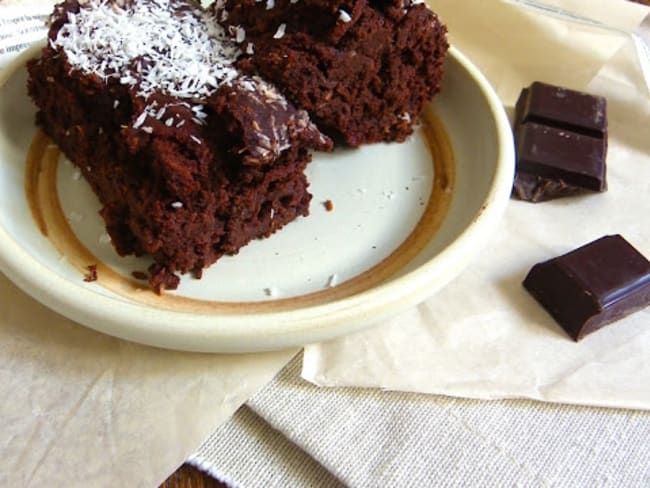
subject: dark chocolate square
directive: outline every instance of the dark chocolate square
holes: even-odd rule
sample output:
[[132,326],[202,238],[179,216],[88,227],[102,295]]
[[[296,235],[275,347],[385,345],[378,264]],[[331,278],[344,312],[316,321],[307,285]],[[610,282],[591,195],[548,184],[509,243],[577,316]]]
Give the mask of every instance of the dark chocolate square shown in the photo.
[[516,107],[517,119],[517,124],[533,122],[596,137],[603,137],[607,129],[607,103],[604,97],[594,95],[540,82],[533,82],[529,88],[523,90]]
[[586,189],[601,192],[607,189],[606,173],[607,135],[607,104],[605,98],[539,82],[534,82],[527,88],[523,89],[517,102],[514,130],[517,149],[517,170],[513,187],[513,196],[525,201],[539,202],[576,194]]
[[560,179],[568,184],[596,191],[606,191],[606,167],[605,163],[606,147],[604,140],[565,130],[529,122],[520,126],[517,132],[517,171],[547,178]]
[[650,304],[650,262],[620,235],[613,235],[601,238],[566,254],[535,265],[524,280],[523,285],[531,294],[554,318],[576,342],[586,335],[645,307]]

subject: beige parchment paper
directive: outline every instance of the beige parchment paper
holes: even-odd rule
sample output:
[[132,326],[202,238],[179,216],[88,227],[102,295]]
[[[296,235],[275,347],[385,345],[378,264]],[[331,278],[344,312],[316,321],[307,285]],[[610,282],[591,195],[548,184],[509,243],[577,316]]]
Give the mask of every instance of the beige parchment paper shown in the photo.
[[[327,343],[308,346],[305,350],[302,377],[322,386],[361,386],[486,399],[522,397],[546,401],[605,406],[650,409],[650,307],[574,343],[520,285],[533,264],[564,253],[604,235],[619,233],[650,258],[650,101],[634,39],[618,31],[633,32],[650,9],[617,1],[557,0],[553,5],[591,19],[593,23],[548,14],[513,1],[478,2],[446,2],[441,0],[430,2],[449,24],[452,42],[468,53],[494,84],[507,107],[511,107],[522,87],[537,79],[605,95],[608,99],[610,123],[608,165],[609,192],[537,204],[511,201],[501,224],[486,247],[455,281],[424,303],[375,328]],[[602,21],[608,28],[596,25]]]
[[106,336],[85,328],[54,313],[33,300],[0,275],[0,424],[2,432],[0,443],[0,487],[42,486],[156,486],[175,470],[218,425],[223,422],[256,391],[269,381],[295,352],[284,352],[234,356],[181,353],[140,346]]
[[[0,274],[0,445],[0,487],[50,486],[73,487],[157,486],[183,462],[211,432],[272,377],[297,351],[235,356],[180,353],[140,346],[106,336],[82,327],[47,309],[16,288],[7,277]],[[43,19],[51,11],[52,1],[0,0],[0,70],[27,45],[44,37]]]

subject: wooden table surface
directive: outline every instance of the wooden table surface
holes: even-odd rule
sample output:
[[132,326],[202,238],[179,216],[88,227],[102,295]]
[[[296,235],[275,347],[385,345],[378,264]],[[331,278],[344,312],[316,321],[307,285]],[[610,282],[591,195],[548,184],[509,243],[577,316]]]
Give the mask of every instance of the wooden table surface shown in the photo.
[[[192,466],[188,464],[183,464],[158,488],[228,488],[228,486],[218,481]],[[650,6],[650,0],[630,0],[632,1]]]
[[218,481],[192,466],[184,463],[180,468],[173,473],[159,488],[228,488],[228,486]]

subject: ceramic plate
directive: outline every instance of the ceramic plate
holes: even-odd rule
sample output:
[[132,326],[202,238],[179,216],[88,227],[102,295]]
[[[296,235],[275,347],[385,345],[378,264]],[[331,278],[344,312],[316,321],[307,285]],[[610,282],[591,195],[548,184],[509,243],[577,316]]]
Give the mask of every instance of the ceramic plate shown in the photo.
[[[26,60],[38,52],[31,50],[8,69],[0,87],[0,269],[22,289],[52,309],[90,328],[125,339],[166,348],[213,352],[238,352],[277,349],[325,340],[366,327],[427,298],[455,277],[481,249],[500,218],[510,194],[514,164],[511,130],[500,101],[479,71],[458,50],[450,49],[442,93],[428,106],[414,135],[404,144],[376,144],[356,150],[338,150],[331,154],[316,154],[307,171],[313,197],[310,217],[299,219],[269,238],[252,242],[236,256],[223,258],[205,272],[200,280],[185,275],[178,290],[157,297],[132,272],[146,270],[150,262],[144,258],[116,256],[98,213],[101,206],[77,171],[34,125],[34,108],[26,93]],[[83,281],[90,265],[97,266],[97,282]]]

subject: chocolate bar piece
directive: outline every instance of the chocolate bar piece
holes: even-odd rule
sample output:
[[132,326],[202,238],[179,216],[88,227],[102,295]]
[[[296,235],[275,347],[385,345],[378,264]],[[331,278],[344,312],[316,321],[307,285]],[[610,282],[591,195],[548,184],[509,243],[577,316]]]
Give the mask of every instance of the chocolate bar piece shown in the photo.
[[529,201],[535,203],[561,197],[575,195],[583,190],[576,186],[568,184],[562,179],[555,180],[551,178],[547,178],[523,172],[517,172],[512,191],[513,196],[521,200]]
[[523,90],[516,105],[516,119],[517,125],[529,122],[534,122],[598,138],[604,138],[607,130],[607,107],[606,98],[539,82],[533,82],[530,87]]
[[530,293],[554,318],[573,339],[577,341],[602,327],[650,305],[650,262],[620,235],[604,236],[565,255],[534,265],[522,284]]
[[517,135],[517,167],[519,172],[551,179],[555,181],[562,180],[565,184],[601,192],[606,189],[605,146],[604,140],[531,122],[520,125]]
[[604,98],[535,81],[530,87],[523,90],[516,105],[515,130],[515,140],[517,147],[517,171],[513,188],[513,196],[526,201],[538,202],[575,194],[585,189],[601,192],[606,190],[607,118],[606,102]]

